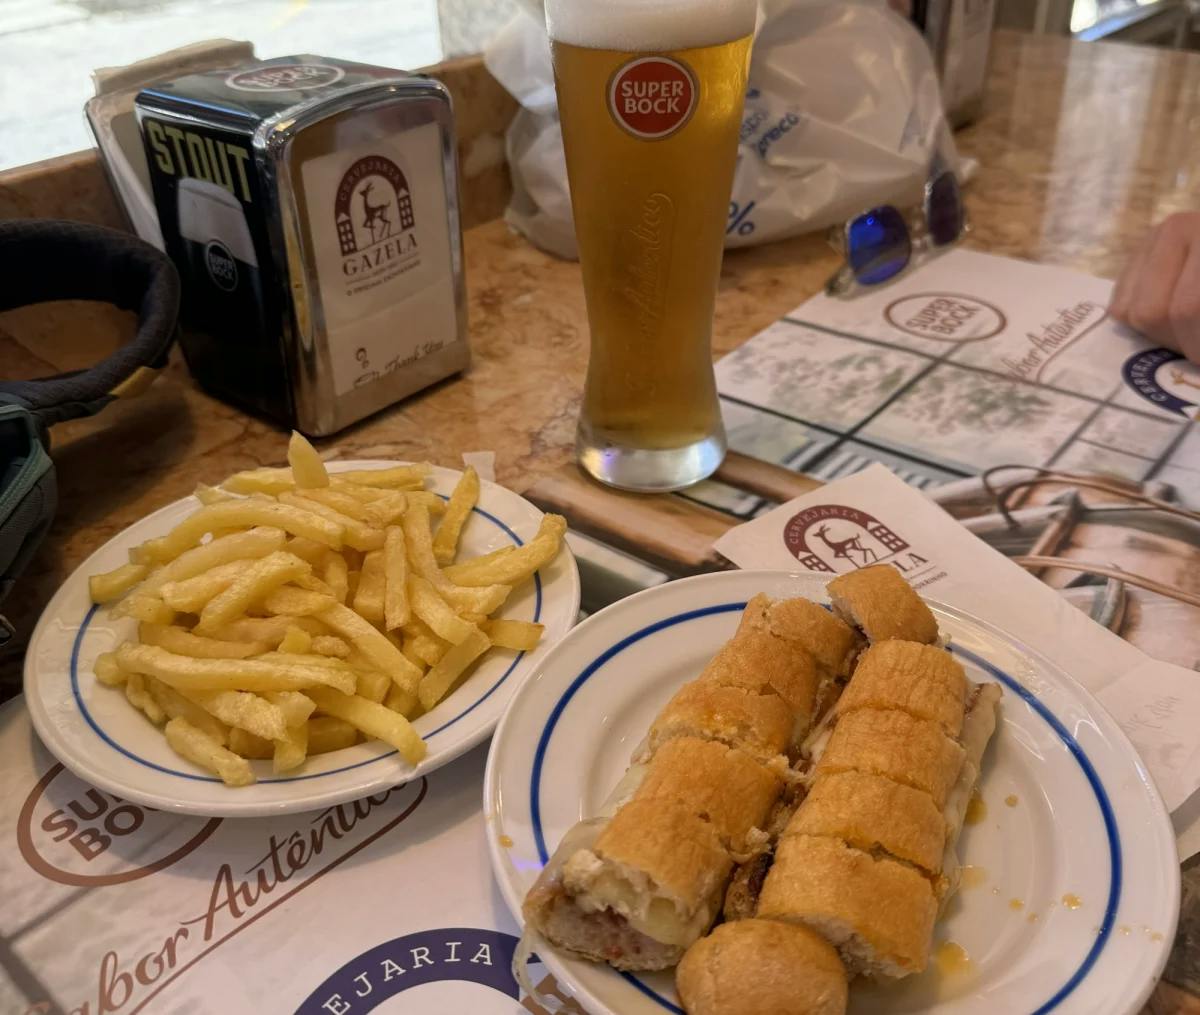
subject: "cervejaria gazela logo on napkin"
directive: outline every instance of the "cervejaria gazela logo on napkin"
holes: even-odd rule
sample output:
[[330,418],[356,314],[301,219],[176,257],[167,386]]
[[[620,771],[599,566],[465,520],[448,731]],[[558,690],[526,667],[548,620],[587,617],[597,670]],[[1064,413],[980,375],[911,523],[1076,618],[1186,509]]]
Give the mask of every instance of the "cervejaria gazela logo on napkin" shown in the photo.
[[875,516],[856,508],[834,504],[821,504],[801,510],[788,521],[783,530],[783,540],[789,552],[806,569],[822,573],[843,573],[881,563],[890,563],[910,577],[931,566],[929,558],[916,551],[900,534]]
[[369,155],[357,159],[344,173],[335,192],[333,212],[340,251],[343,256],[342,270],[347,279],[382,282],[415,265],[419,260],[418,242],[414,230],[416,222],[411,191],[405,174],[395,162],[381,155]]

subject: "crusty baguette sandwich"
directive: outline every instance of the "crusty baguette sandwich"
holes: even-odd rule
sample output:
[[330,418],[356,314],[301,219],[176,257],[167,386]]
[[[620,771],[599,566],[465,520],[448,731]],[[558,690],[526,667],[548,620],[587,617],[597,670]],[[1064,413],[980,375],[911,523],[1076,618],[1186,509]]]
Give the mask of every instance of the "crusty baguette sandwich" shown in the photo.
[[671,699],[655,721],[603,816],[585,821],[570,830],[527,895],[523,908],[526,924],[552,944],[579,955],[630,970],[662,969],[677,963],[687,948],[707,931],[718,914],[732,867],[767,838],[763,827],[793,774],[786,755],[798,750],[812,726],[822,685],[848,669],[857,638],[844,623],[813,603],[796,609],[793,601],[774,602],[760,595],[749,604],[737,633],[698,676]]
[[828,582],[827,590],[834,613],[845,620],[851,627],[859,631],[872,643],[893,639],[932,644],[938,640],[937,623],[930,610],[894,567],[882,563],[841,575]]
[[836,951],[819,935],[807,928],[769,920],[749,919],[721,925],[691,948],[677,968],[676,983],[685,1008],[692,1015],[842,1015],[847,1002],[847,978]]
[[763,956],[755,943],[769,940],[757,925],[784,924],[816,933],[837,952],[845,974],[900,978],[926,967],[937,915],[958,884],[958,865],[955,848],[995,724],[999,685],[971,683],[952,654],[937,646],[939,632],[928,608],[892,568],[875,566],[836,579],[828,586],[837,612],[865,636],[871,646],[858,657],[852,677],[800,749],[806,788],[788,787],[766,820],[772,840],[736,868],[723,905],[724,924],[692,947],[677,970],[677,983],[688,1012],[718,1015],[758,1012],[749,1000],[742,1008],[742,992],[763,979],[771,985],[768,1011],[822,1013],[840,1010],[835,993],[818,1001],[809,997],[809,983],[828,983],[828,966],[821,959],[781,942],[774,945],[779,954],[793,954],[791,977],[777,977],[777,955]]

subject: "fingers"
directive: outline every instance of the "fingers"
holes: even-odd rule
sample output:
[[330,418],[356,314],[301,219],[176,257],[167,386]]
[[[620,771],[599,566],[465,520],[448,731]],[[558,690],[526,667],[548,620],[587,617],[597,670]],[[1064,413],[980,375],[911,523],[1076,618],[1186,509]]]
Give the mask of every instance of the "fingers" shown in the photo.
[[1175,345],[1170,314],[1171,303],[1191,245],[1191,232],[1198,229],[1191,216],[1173,215],[1160,224],[1152,234],[1146,258],[1139,268],[1131,293],[1127,318],[1129,324],[1151,339],[1171,345]]
[[1132,297],[1142,269],[1148,257],[1154,236],[1153,230],[1139,244],[1134,254],[1127,263],[1114,289],[1108,309],[1111,316],[1124,323],[1131,324],[1129,317]]
[[1169,303],[1168,314],[1170,329],[1176,347],[1191,361],[1200,363],[1200,216],[1198,216],[1196,232],[1192,237],[1185,262],[1181,270]]

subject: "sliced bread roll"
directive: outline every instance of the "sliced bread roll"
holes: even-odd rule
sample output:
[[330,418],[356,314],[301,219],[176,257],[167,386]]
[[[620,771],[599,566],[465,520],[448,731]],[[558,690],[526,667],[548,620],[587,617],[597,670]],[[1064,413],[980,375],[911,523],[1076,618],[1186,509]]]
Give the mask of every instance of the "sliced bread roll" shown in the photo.
[[774,601],[760,593],[748,602],[739,627],[739,634],[746,629],[766,630],[781,639],[799,644],[815,659],[819,667],[830,677],[844,677],[849,674],[860,647],[858,636],[850,626],[824,607],[804,598],[794,598]]
[[842,1015],[847,1006],[847,977],[837,953],[825,940],[805,927],[766,920],[750,919],[721,925],[690,948],[676,970],[676,984],[685,1007],[691,1015]]
[[680,737],[715,740],[740,749],[761,761],[767,761],[798,744],[796,726],[790,707],[779,697],[771,694],[759,694],[736,687],[728,687],[709,681],[697,680],[683,686],[665,706],[652,725],[643,749],[635,760],[646,760],[665,742]]
[[945,818],[929,794],[878,775],[854,771],[824,774],[816,780],[802,806],[795,813],[784,831],[784,836],[804,835],[833,837],[866,852],[882,851],[919,867],[931,875],[941,871],[946,835]]
[[938,809],[942,808],[962,769],[965,751],[957,742],[947,737],[938,724],[895,710],[862,709],[840,716],[816,766],[817,777],[843,771],[856,771],[883,776],[894,781],[929,793]]
[[775,862],[767,877],[759,900],[757,917],[804,924],[812,928],[837,948],[848,972],[897,978],[924,970],[928,960],[937,903],[929,881],[914,868],[894,860],[875,857],[833,838],[796,835],[784,837],[777,848]]
[[935,619],[928,607],[893,566],[875,565],[841,575],[829,582],[827,590],[835,613],[849,624],[861,630],[871,643],[894,639],[932,644],[938,641],[938,627]]
[[944,905],[958,888],[961,872],[956,846],[964,824],[967,809],[980,777],[983,756],[996,727],[997,710],[1001,696],[1001,687],[993,682],[973,686],[968,699],[968,706],[960,739],[966,755],[959,777],[949,794],[944,809],[947,841],[941,873],[935,884],[935,888]]
[[736,853],[744,852],[752,829],[763,826],[783,787],[783,780],[780,774],[741,751],[719,742],[683,737],[667,741],[654,753],[634,800],[664,800],[688,808],[694,815],[712,824],[724,844]]
[[811,725],[814,705],[821,678],[815,660],[802,646],[776,637],[764,630],[752,628],[739,631],[710,662],[701,675],[700,680],[724,687],[737,688],[757,694],[773,694],[781,699],[793,715],[794,740],[801,739]]
[[916,642],[888,640],[875,643],[861,656],[852,679],[838,700],[835,711],[840,714],[864,708],[901,710],[916,718],[937,722],[948,736],[958,738],[962,728],[968,681],[961,665],[944,649]]
[[695,815],[692,808],[661,798],[636,798],[623,805],[599,834],[591,848],[576,851],[562,867],[562,883],[582,913],[609,911],[624,919],[632,929],[662,943],[686,948],[713,924],[733,862],[713,825]]

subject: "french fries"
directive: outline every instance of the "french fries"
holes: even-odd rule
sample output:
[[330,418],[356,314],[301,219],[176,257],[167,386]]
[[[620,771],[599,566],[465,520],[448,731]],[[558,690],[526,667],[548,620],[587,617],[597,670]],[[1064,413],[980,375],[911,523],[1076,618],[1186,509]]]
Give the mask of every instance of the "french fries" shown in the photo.
[[293,535],[300,536],[322,543],[336,550],[342,547],[343,530],[340,525],[321,516],[294,506],[256,498],[244,498],[204,506],[173,529],[169,535],[142,545],[147,554],[166,563],[197,545],[203,536],[219,529],[259,526],[277,527]]
[[394,682],[407,689],[414,690],[420,678],[420,671],[376,628],[352,610],[340,604],[334,604],[318,615],[319,619],[356,645],[370,661],[372,665],[390,674]]
[[353,610],[370,623],[378,626],[384,620],[384,606],[385,584],[383,550],[373,550],[365,555],[353,599]]
[[383,555],[384,577],[384,608],[385,626],[387,630],[395,630],[409,621],[410,613],[407,590],[408,570],[404,530],[397,526],[390,526],[386,529]]
[[100,654],[94,662],[94,672],[97,679],[101,684],[111,687],[124,687],[128,674],[122,669],[117,661],[115,653],[106,652]]
[[230,731],[228,745],[233,752],[246,758],[259,760],[272,759],[274,755],[274,743],[239,728],[235,728]]
[[265,692],[264,698],[279,709],[283,715],[286,726],[290,727],[305,723],[315,710],[315,705],[311,698],[302,693],[293,691],[280,691],[278,692]]
[[176,654],[202,658],[247,658],[269,651],[272,647],[268,641],[248,641],[226,640],[196,635],[181,627],[143,623],[139,625],[139,638],[142,644],[160,647]]
[[328,716],[320,716],[308,721],[308,750],[310,755],[322,754],[352,746],[358,742],[360,735],[358,729],[344,720]]
[[358,671],[356,694],[373,702],[380,702],[384,701],[392,687],[396,687],[387,673],[372,668]]
[[349,657],[351,651],[350,646],[339,637],[331,635],[319,635],[312,638],[311,643],[311,651],[319,655],[341,658]]
[[489,647],[490,643],[487,637],[476,627],[466,639],[450,648],[441,658],[421,679],[418,689],[418,698],[423,708],[430,709],[443,697],[471,663]]
[[433,551],[437,563],[444,566],[452,563],[455,557],[462,528],[476,503],[480,492],[479,478],[474,468],[468,466],[464,471],[449,500],[445,514],[433,541]]
[[530,651],[536,647],[544,631],[544,625],[530,622],[502,619],[483,621],[482,628],[493,646],[520,651]]
[[168,718],[183,718],[198,729],[223,745],[228,743],[231,731],[228,726],[212,715],[201,706],[167,685],[151,677],[146,679],[146,688]]
[[300,767],[304,762],[308,752],[308,730],[306,722],[296,726],[288,727],[284,736],[274,742],[273,759],[273,770],[277,775]]
[[289,654],[303,654],[309,652],[312,647],[313,636],[302,628],[295,625],[290,625],[278,647],[278,651]]
[[203,504],[205,505],[234,499],[233,495],[226,491],[208,485],[203,483],[198,483],[193,492],[193,496]]
[[92,576],[88,579],[89,591],[93,603],[102,604],[120,598],[147,575],[149,569],[145,564],[127,563],[107,573]]
[[272,690],[300,690],[319,685],[327,685],[348,694],[354,690],[353,672],[333,669],[323,665],[298,665],[287,661],[199,659],[174,654],[158,647],[125,643],[117,649],[117,662],[126,672],[153,676],[181,691],[222,690],[246,690],[258,692]]
[[447,567],[444,572],[447,578],[456,584],[473,587],[500,584],[511,585],[530,577],[556,555],[566,532],[566,522],[562,516],[548,514],[543,517],[537,534],[530,542],[499,558],[486,562],[481,560],[469,561]]
[[473,469],[466,469],[448,501],[423,488],[430,469],[424,465],[330,472],[305,438],[292,434],[286,468],[261,468],[235,474],[218,488],[197,485],[198,508],[170,531],[131,549],[129,563],[89,578],[90,598],[116,616],[138,620],[137,637],[95,658],[96,682],[120,690],[181,757],[236,787],[256,781],[250,760],[269,762],[276,775],[302,771],[309,757],[350,747],[366,738],[383,739],[414,765],[427,748],[409,721],[443,701],[489,647],[528,652],[540,642],[542,625],[493,617],[515,587],[554,558],[566,529],[561,517],[547,516],[530,542],[455,563],[482,485]]
[[318,592],[292,587],[282,587],[267,595],[263,602],[264,609],[270,614],[289,616],[309,616],[320,613],[333,605],[337,605],[335,598]]
[[198,634],[206,634],[245,613],[250,607],[289,581],[302,577],[310,571],[310,566],[301,559],[283,551],[278,551],[252,564],[243,571],[223,590],[205,604],[200,614],[196,629]]
[[228,726],[240,728],[268,740],[278,739],[283,736],[287,726],[282,710],[265,699],[255,694],[239,691],[188,691],[179,693]]
[[336,692],[320,689],[312,692],[318,707],[326,714],[346,721],[369,736],[382,740],[397,749],[410,764],[417,764],[426,754],[426,745],[404,717],[385,706],[355,695],[341,695]]
[[162,725],[166,720],[165,713],[149,693],[144,675],[137,673],[128,673],[124,685],[126,698],[135,708],[143,712],[150,721],[156,725]]
[[256,780],[248,760],[227,749],[216,740],[182,718],[173,718],[166,724],[164,732],[168,743],[180,756],[218,775],[226,785],[234,787],[252,784]]
[[313,446],[298,432],[293,431],[289,443],[287,456],[293,479],[297,488],[301,489],[329,487],[329,479],[327,471],[321,458]]
[[337,525],[342,529],[345,545],[363,552],[380,549],[383,543],[383,535],[381,531],[367,523],[345,514],[326,504],[299,493],[287,493],[280,494],[278,502],[322,517]]
[[477,628],[461,619],[447,603],[438,594],[435,588],[422,576],[414,574],[409,577],[408,588],[413,611],[431,630],[434,634],[451,644],[456,645],[467,639]]

